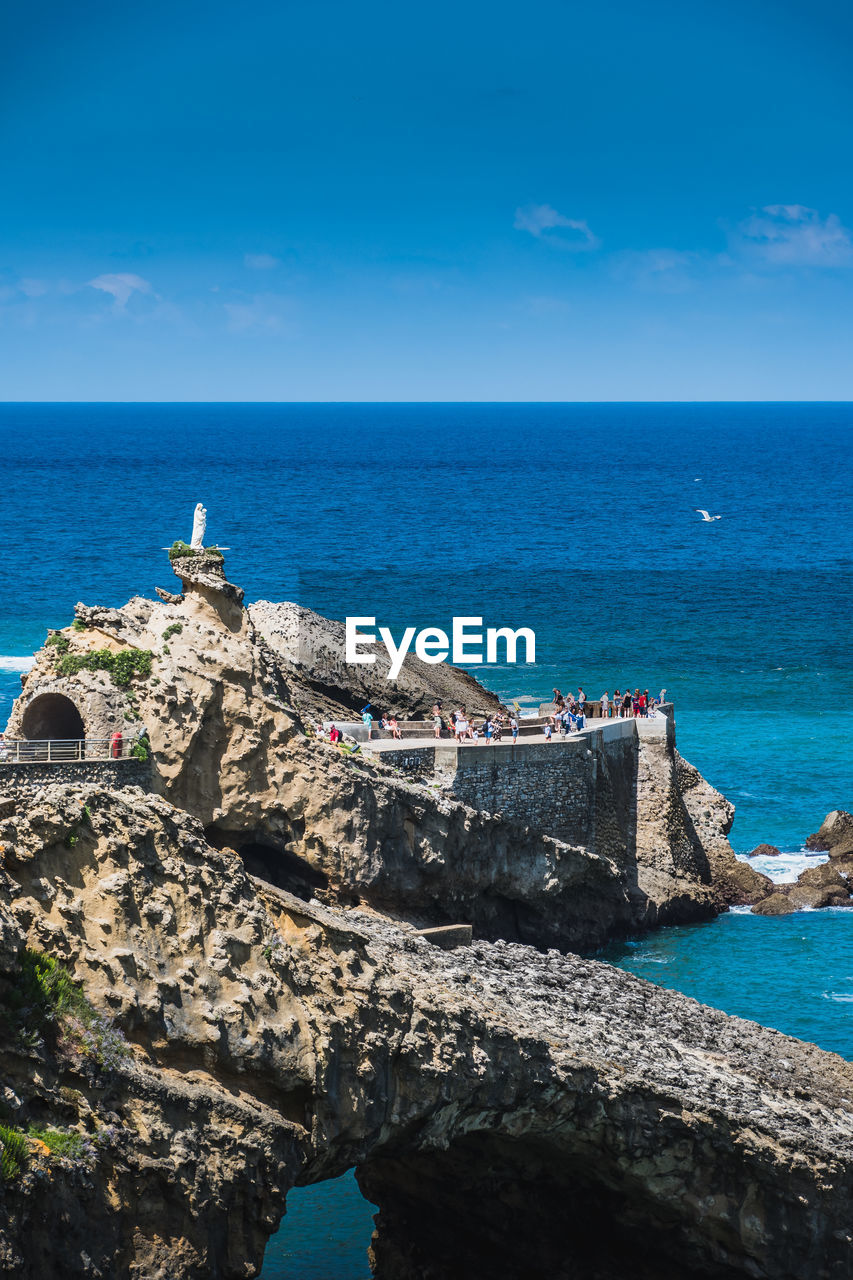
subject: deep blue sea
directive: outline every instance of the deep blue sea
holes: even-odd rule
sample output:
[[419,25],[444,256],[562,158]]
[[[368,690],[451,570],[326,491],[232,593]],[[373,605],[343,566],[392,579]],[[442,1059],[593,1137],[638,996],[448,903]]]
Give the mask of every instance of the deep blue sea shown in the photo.
[[[382,405],[11,405],[1,406],[4,551],[0,565],[0,724],[19,686],[20,660],[43,641],[46,629],[69,623],[75,602],[115,604],[174,584],[163,547],[190,535],[195,502],[208,509],[208,539],[229,547],[227,571],[251,599],[294,599],[330,616],[372,615],[398,633],[405,625],[449,627],[453,615],[483,616],[485,626],[533,627],[538,641],[536,666],[481,668],[474,673],[502,694],[546,697],[555,684],[597,696],[616,687],[666,688],[676,705],[678,748],[738,806],[731,840],[744,853],[763,840],[796,851],[832,807],[853,808],[853,687],[850,597],[853,537],[850,459],[853,404]],[[853,916],[837,910],[769,920],[735,913],[707,925],[671,930],[607,952],[613,962],[742,1016],[753,1017],[853,1057]],[[269,1250],[263,1276],[321,1280],[365,1280],[370,1213],[350,1179],[290,1195],[288,1218]],[[723,517],[704,524],[696,506]]]

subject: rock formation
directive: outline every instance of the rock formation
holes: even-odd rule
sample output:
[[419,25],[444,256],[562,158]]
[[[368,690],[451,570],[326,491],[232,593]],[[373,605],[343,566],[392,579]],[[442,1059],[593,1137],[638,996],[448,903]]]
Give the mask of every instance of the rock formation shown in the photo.
[[784,915],[798,910],[851,905],[851,885],[848,877],[853,873],[853,859],[849,855],[805,869],[795,882],[774,885],[771,894],[752,907],[753,913],[765,915]]
[[734,805],[704,779],[697,769],[675,752],[677,782],[681,798],[708,860],[713,885],[719,905],[747,905],[759,901],[772,891],[772,880],[734,856],[728,837],[734,818]]
[[[731,902],[755,901],[769,892],[768,881],[734,858],[728,839],[734,808],[675,752],[673,741],[641,742],[619,777],[600,770],[597,784],[610,817],[599,822],[595,841],[558,839],[533,826],[464,803],[432,782],[404,776],[389,762],[367,757],[346,758],[310,733],[312,712],[380,698],[374,683],[346,685],[374,668],[342,668],[343,629],[293,605],[242,607],[242,592],[225,579],[222,558],[208,552],[174,559],[183,597],[167,600],[134,599],[121,609],[76,608],[77,627],[61,634],[71,658],[80,658],[103,647],[151,654],[151,674],[120,690],[103,670],[78,669],[65,676],[56,645],[42,650],[10,719],[8,733],[18,736],[26,713],[46,690],[72,701],[104,737],[116,726],[129,736],[145,728],[152,750],[152,788],[201,821],[212,843],[239,851],[253,870],[276,884],[332,902],[361,902],[425,925],[467,920],[481,936],[587,950],[632,929],[707,917]],[[446,702],[486,703],[493,698],[464,673],[407,659],[398,694],[410,712],[443,694]]]
[[[228,1280],[255,1275],[290,1188],[353,1168],[380,1208],[372,1252],[379,1280],[530,1280],[673,1280],[692,1273],[728,1280],[835,1280],[852,1275],[849,1206],[853,1166],[853,1069],[835,1056],[721,1014],[594,961],[544,947],[590,949],[619,931],[708,916],[731,901],[793,902],[733,856],[727,837],[734,809],[675,750],[672,732],[590,754],[584,778],[596,807],[587,837],[569,840],[465,803],[434,780],[402,775],[391,761],[342,754],[310,733],[312,718],[379,695],[341,670],[335,626],[292,606],[245,606],[211,550],[174,559],[183,590],[113,609],[77,607],[75,624],[42,650],[10,719],[9,734],[76,714],[89,737],[120,729],[152,752],[147,787],[26,784],[25,768],[7,768],[0,817],[0,1152],[10,1171],[0,1182],[0,1272],[26,1280],[58,1275],[73,1280]],[[491,696],[457,672],[409,669],[397,708],[416,715],[436,696],[488,708]],[[464,920],[474,925],[475,943],[444,953],[417,935],[415,925]],[[797,887],[802,894],[838,896],[848,867],[842,856]]]
[[[357,1167],[362,1185],[381,1207],[373,1249],[377,1277],[392,1280],[551,1276],[587,1280],[674,1280],[685,1275],[824,1280],[851,1275],[849,1207],[853,1178],[853,1068],[834,1055],[716,1012],[594,961],[497,942],[445,953],[372,912],[323,908],[251,878],[239,857],[210,847],[198,822],[144,791],[55,786],[0,823],[0,1001],[12,1032],[0,1039],[0,1065],[11,1119],[20,1130],[33,1120],[86,1137],[74,1157],[51,1157],[35,1147],[22,1176],[0,1183],[0,1268],[22,1280],[51,1276],[230,1280],[255,1274],[289,1188]],[[24,943],[66,962],[97,1009],[125,1033],[128,1047],[106,1051],[68,1034],[23,1036],[10,1001]]]
[[248,606],[251,621],[291,676],[299,711],[307,720],[352,719],[369,700],[379,714],[392,711],[401,719],[427,719],[436,700],[441,701],[446,719],[452,709],[463,705],[473,717],[500,710],[501,701],[466,672],[445,663],[429,665],[410,653],[406,655],[400,674],[393,683],[385,679],[391,663],[384,645],[362,644],[361,651],[376,656],[374,665],[354,665],[345,663],[345,628],[343,623],[326,619],[304,607],[289,602],[277,603],[260,601]]
[[853,814],[843,810],[834,810],[827,815],[818,832],[811,835],[805,840],[806,849],[829,852],[831,858],[853,856]]

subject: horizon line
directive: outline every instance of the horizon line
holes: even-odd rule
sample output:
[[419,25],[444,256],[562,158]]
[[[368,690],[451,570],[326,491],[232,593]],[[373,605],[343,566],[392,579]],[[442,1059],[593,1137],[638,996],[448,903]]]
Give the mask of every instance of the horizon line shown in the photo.
[[235,398],[202,400],[196,399],[106,400],[96,399],[50,400],[20,399],[0,400],[0,408],[12,406],[86,406],[96,405],[113,406],[119,405],[160,406],[183,405],[293,406],[416,405],[422,406],[445,405],[527,405],[554,406],[600,405],[853,405],[853,399],[630,399],[526,400],[521,398],[488,400],[473,399],[399,400],[346,399],[324,400],[244,400]]

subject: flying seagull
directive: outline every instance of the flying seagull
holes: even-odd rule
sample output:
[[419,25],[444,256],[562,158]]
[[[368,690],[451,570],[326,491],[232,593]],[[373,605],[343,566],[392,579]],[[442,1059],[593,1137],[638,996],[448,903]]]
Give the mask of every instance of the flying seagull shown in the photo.
[[714,520],[718,520],[723,517],[720,515],[710,515],[708,511],[704,509],[694,508],[694,511],[698,512],[702,517],[704,522],[713,522]]

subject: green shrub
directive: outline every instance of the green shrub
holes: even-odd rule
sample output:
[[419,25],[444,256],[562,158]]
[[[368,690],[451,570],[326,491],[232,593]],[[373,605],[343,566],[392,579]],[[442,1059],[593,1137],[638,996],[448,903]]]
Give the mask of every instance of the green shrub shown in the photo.
[[53,633],[46,638],[45,647],[54,648],[61,654],[66,653],[70,646],[70,642],[67,636],[57,633]]
[[133,744],[130,749],[130,757],[146,762],[149,758],[149,745],[146,738],[139,738]]
[[28,1157],[28,1146],[25,1136],[19,1131],[0,1123],[0,1181],[11,1181],[21,1173]]
[[87,1003],[81,989],[77,985],[66,968],[53,957],[28,948],[23,954],[21,962],[21,974],[17,989],[23,1008],[36,1013],[40,1021],[53,1020]]
[[180,634],[184,628],[181,622],[173,622],[166,627],[162,634],[163,641],[166,641],[174,635]]
[[173,544],[169,551],[169,555],[170,561],[190,556],[194,556],[196,552],[190,545],[185,542],[177,539]]
[[177,540],[173,544],[168,553],[171,562],[172,561],[182,558],[205,555],[205,556],[217,559],[225,559],[222,553],[217,546],[211,546],[203,548],[194,548],[183,541]]
[[102,1067],[110,1068],[118,1065],[130,1052],[122,1034],[90,1005],[81,988],[63,965],[54,958],[43,953],[28,949],[21,955],[21,971],[19,979],[7,998],[6,1022],[10,1021],[23,1047],[37,1048],[40,1040],[51,1038],[67,1055],[85,1058]]
[[75,618],[72,623],[71,626],[74,631],[81,632],[87,630],[86,624],[79,618]]
[[115,652],[105,649],[101,649],[80,653],[63,653],[57,664],[57,673],[61,676],[75,675],[84,670],[102,670],[109,673],[114,683],[120,687],[127,687],[135,677],[146,678],[151,674],[153,654],[150,650],[126,649]]
[[68,1159],[81,1159],[86,1154],[87,1144],[86,1139],[76,1131],[62,1130],[49,1127],[39,1127],[31,1124],[28,1130],[28,1136],[43,1143],[53,1155]]

